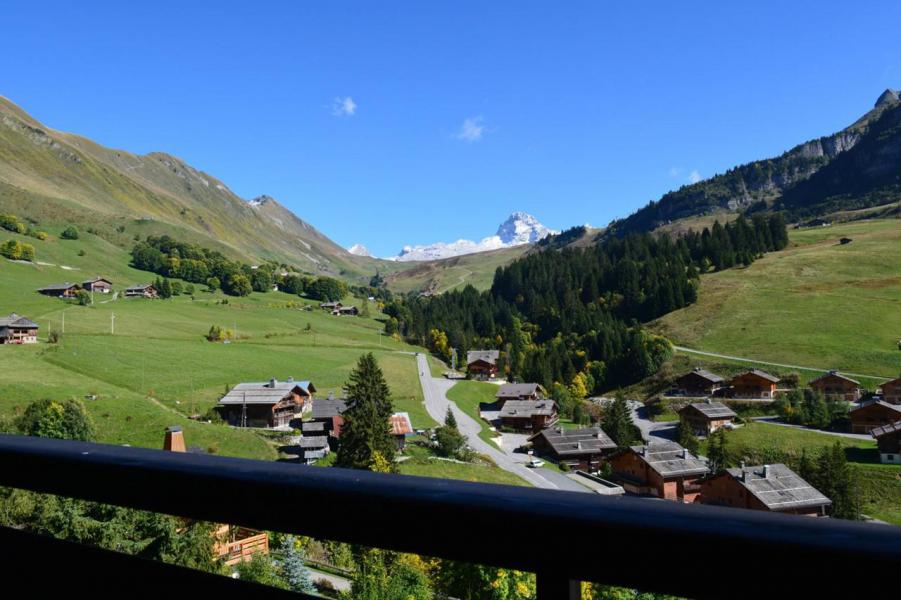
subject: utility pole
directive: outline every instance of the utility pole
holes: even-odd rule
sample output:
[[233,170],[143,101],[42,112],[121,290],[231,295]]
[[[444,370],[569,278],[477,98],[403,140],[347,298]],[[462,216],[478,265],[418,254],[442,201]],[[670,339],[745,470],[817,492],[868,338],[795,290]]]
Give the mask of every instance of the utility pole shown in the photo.
[[115,314],[111,312],[111,335],[114,335],[115,331]]

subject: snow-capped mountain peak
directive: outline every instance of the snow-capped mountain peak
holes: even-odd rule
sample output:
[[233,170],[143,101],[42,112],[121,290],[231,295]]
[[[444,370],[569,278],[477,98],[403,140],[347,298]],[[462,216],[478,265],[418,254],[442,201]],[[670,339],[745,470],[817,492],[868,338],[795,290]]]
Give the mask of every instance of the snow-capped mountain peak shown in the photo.
[[365,245],[359,244],[355,244],[346,250],[350,253],[358,256],[371,257],[373,256]]
[[479,242],[463,239],[450,243],[439,242],[434,244],[419,246],[405,246],[399,254],[392,259],[400,261],[423,261],[434,260],[516,246],[536,242],[549,235],[559,233],[544,226],[532,215],[522,212],[514,212],[499,226],[495,235],[484,238]]

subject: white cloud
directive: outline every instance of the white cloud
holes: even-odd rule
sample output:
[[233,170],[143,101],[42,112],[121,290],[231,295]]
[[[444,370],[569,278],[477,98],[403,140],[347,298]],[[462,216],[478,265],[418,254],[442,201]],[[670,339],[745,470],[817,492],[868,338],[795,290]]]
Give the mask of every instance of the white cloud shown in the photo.
[[672,167],[669,169],[669,173],[670,177],[676,178],[680,176],[684,171],[684,169],[680,167]]
[[693,184],[699,182],[702,178],[698,170],[694,169],[696,170],[692,170],[688,177],[688,181]]
[[485,127],[481,116],[467,118],[465,119],[460,129],[453,137],[459,140],[469,142],[475,142],[480,140],[485,132]]
[[336,97],[332,104],[331,111],[333,116],[353,116],[357,108],[357,105],[350,96],[345,97]]
[[668,173],[671,178],[678,179],[685,179],[690,185],[698,182],[703,178],[697,168],[690,171],[687,176],[685,174],[687,170],[682,167],[674,166],[669,169]]

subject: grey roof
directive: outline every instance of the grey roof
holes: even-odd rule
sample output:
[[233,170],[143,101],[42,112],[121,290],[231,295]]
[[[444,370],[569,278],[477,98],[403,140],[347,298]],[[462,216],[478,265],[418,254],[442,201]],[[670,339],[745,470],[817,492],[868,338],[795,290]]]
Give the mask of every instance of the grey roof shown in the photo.
[[521,400],[510,400],[505,403],[499,414],[500,418],[509,417],[528,417],[542,415],[553,415],[556,411],[556,407],[553,400],[541,400],[537,401]]
[[778,383],[780,380],[780,378],[761,370],[757,369],[751,369],[743,374],[752,374],[760,377],[773,383]]
[[883,407],[891,410],[900,414],[901,414],[901,405],[895,405],[886,401],[878,399],[872,399],[867,401],[862,402],[856,407],[850,410],[849,413],[853,413],[867,407],[874,405],[879,405]]
[[708,381],[712,383],[722,383],[725,381],[724,378],[709,371],[705,369],[699,368],[695,368],[689,373],[687,373],[681,377],[684,377],[693,374],[697,375]]
[[735,412],[721,402],[712,401],[692,403],[683,408],[680,413],[690,408],[694,408],[701,413],[708,419],[718,419],[731,418],[737,416]]
[[495,396],[499,399],[508,398],[517,398],[525,396],[530,396],[536,394],[540,391],[541,387],[538,383],[530,383],[514,384],[508,383],[501,385]]
[[325,436],[302,436],[299,441],[299,447],[306,449],[320,449],[328,447],[328,438]]
[[290,381],[284,381],[266,382],[238,383],[235,387],[219,400],[219,404],[228,405],[255,404],[275,404],[297,389],[302,393],[311,396],[315,389],[309,381]]
[[143,291],[149,288],[154,287],[153,284],[147,283],[149,284],[138,284],[131,286],[126,289],[127,293],[129,291]]
[[318,421],[304,421],[301,426],[302,432],[306,433],[309,432],[325,432],[325,423]]
[[467,352],[467,364],[471,364],[480,360],[488,363],[492,365],[496,364],[500,353],[498,350],[474,350]]
[[669,441],[653,441],[647,446],[632,446],[631,450],[652,469],[663,477],[683,475],[701,475],[708,472],[708,467],[706,463],[693,455],[677,443]]
[[57,284],[52,284],[41,288],[37,291],[63,291],[78,286],[74,283],[67,282],[63,283]]
[[616,444],[602,429],[595,427],[576,429],[555,428],[547,428],[532,436],[530,441],[540,436],[545,439],[555,454],[559,456],[578,455],[589,453],[595,453],[605,450],[617,448]]
[[860,382],[842,374],[836,370],[830,370],[830,371],[821,376],[814,379],[809,382],[809,385],[831,376],[837,377],[837,378],[845,380],[859,386]]
[[885,435],[901,431],[901,420],[875,428],[870,431],[872,437],[877,438],[881,437]]
[[314,399],[312,409],[312,417],[314,420],[321,419],[328,419],[341,414],[347,410],[347,401],[334,399]]
[[766,465],[766,477],[764,477],[765,466],[757,466],[727,469],[727,473],[737,481],[753,495],[772,511],[788,510],[800,507],[830,505],[832,501],[802,479],[784,464]]
[[104,277],[98,276],[94,277],[94,278],[87,280],[82,283],[82,285],[86,285],[95,283],[101,281],[103,281],[107,283],[112,284],[112,281]]
[[38,324],[25,317],[23,317],[15,313],[11,313],[8,317],[0,317],[0,327],[15,327],[29,329],[38,329]]

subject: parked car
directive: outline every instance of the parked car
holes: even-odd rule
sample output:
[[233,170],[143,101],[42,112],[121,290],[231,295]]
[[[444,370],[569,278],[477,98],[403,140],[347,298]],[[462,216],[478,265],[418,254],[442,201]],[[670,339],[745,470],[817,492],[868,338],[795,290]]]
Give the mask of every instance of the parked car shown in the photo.
[[527,466],[531,468],[539,468],[544,466],[545,462],[539,459],[535,458],[534,458],[528,462]]

